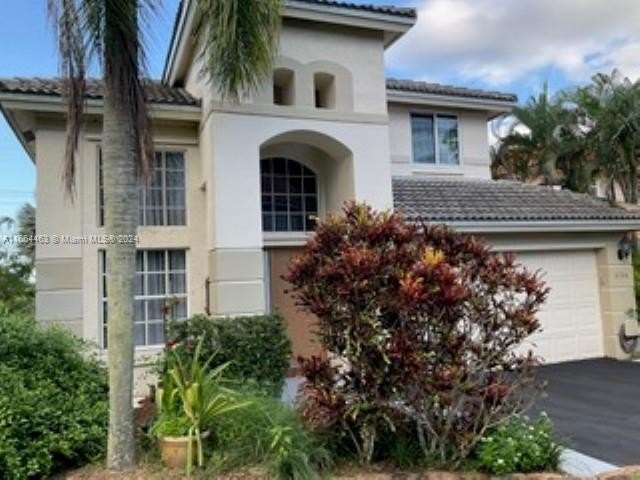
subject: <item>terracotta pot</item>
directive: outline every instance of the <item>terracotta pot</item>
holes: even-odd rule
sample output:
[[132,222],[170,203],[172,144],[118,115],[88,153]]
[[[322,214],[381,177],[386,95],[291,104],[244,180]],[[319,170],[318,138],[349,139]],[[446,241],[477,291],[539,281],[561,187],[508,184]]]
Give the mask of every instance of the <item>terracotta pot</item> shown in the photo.
[[[158,439],[162,462],[167,468],[174,469],[182,469],[186,468],[188,459],[188,452],[189,436],[183,436],[181,437],[161,437]],[[194,466],[197,462],[197,443],[195,438],[192,439],[192,463]],[[200,436],[203,440],[208,437],[209,432],[205,432]]]

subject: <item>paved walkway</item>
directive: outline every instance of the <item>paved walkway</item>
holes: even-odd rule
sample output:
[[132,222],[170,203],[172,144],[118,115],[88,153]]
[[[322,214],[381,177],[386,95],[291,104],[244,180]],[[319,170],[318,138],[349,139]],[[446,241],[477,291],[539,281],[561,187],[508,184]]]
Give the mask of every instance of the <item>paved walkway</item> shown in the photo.
[[540,368],[539,377],[548,381],[547,396],[536,403],[534,413],[545,411],[552,419],[561,437],[571,449],[610,464],[621,465],[640,464],[640,363],[607,359],[595,359],[549,365]]

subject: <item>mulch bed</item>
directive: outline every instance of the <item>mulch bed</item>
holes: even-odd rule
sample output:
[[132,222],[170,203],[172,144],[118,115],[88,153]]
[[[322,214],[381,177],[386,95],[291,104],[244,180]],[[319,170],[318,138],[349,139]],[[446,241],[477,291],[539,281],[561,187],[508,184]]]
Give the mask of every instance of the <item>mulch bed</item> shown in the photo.
[[[334,480],[487,480],[494,478],[484,474],[472,472],[451,472],[441,471],[399,472],[383,465],[375,465],[368,467],[358,467],[350,466],[339,469],[327,478]],[[181,480],[186,478],[183,471],[173,471],[151,466],[141,467],[129,472],[110,472],[101,467],[92,466],[53,477],[57,480]],[[250,469],[212,477],[210,473],[206,474],[194,472],[193,479],[244,480],[271,480],[270,476],[258,469]],[[612,471],[595,477],[579,477],[580,479],[611,480],[640,480],[640,466],[631,466]],[[559,473],[537,473],[535,474],[514,474],[499,478],[511,480],[548,480],[577,479],[578,477],[567,476]]]

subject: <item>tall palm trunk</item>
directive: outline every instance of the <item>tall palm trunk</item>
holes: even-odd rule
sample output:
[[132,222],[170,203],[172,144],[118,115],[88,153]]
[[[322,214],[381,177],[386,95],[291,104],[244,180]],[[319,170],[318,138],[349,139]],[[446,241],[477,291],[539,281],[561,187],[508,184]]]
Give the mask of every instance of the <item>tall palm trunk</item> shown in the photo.
[[[108,332],[109,408],[108,466],[114,469],[121,469],[133,465],[135,448],[133,430],[133,386],[134,334],[133,330],[135,265],[136,249],[134,242],[117,242],[107,246]],[[135,156],[135,144],[131,135],[132,129],[130,116],[127,112],[127,106],[121,103],[105,80],[103,139],[103,164],[105,229],[108,235],[135,236],[138,217],[138,191]]]
[[106,234],[124,237],[119,241],[107,245],[108,339],[109,406],[108,467],[115,470],[122,470],[133,466],[135,461],[135,446],[133,416],[134,298],[136,244],[128,240],[136,235],[138,219],[138,197],[137,146],[136,127],[131,109],[129,88],[132,82],[128,75],[138,78],[137,67],[127,64],[127,57],[115,50],[122,41],[127,41],[121,29],[115,28],[110,32],[110,15],[128,18],[132,22],[131,31],[136,32],[135,21],[136,1],[130,1],[131,16],[123,16],[121,12],[105,11],[105,36],[114,36],[105,42],[103,142],[104,213]]

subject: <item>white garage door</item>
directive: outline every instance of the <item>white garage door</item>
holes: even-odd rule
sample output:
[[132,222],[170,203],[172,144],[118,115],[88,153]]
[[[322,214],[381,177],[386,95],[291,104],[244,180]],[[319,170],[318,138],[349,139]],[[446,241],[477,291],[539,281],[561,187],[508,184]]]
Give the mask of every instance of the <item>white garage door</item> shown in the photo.
[[548,363],[597,357],[603,356],[603,340],[595,252],[590,250],[582,251],[530,252],[517,254],[519,261],[529,269],[543,269],[545,282],[551,289],[548,299],[539,316],[543,331],[533,336],[525,347],[531,348]]

